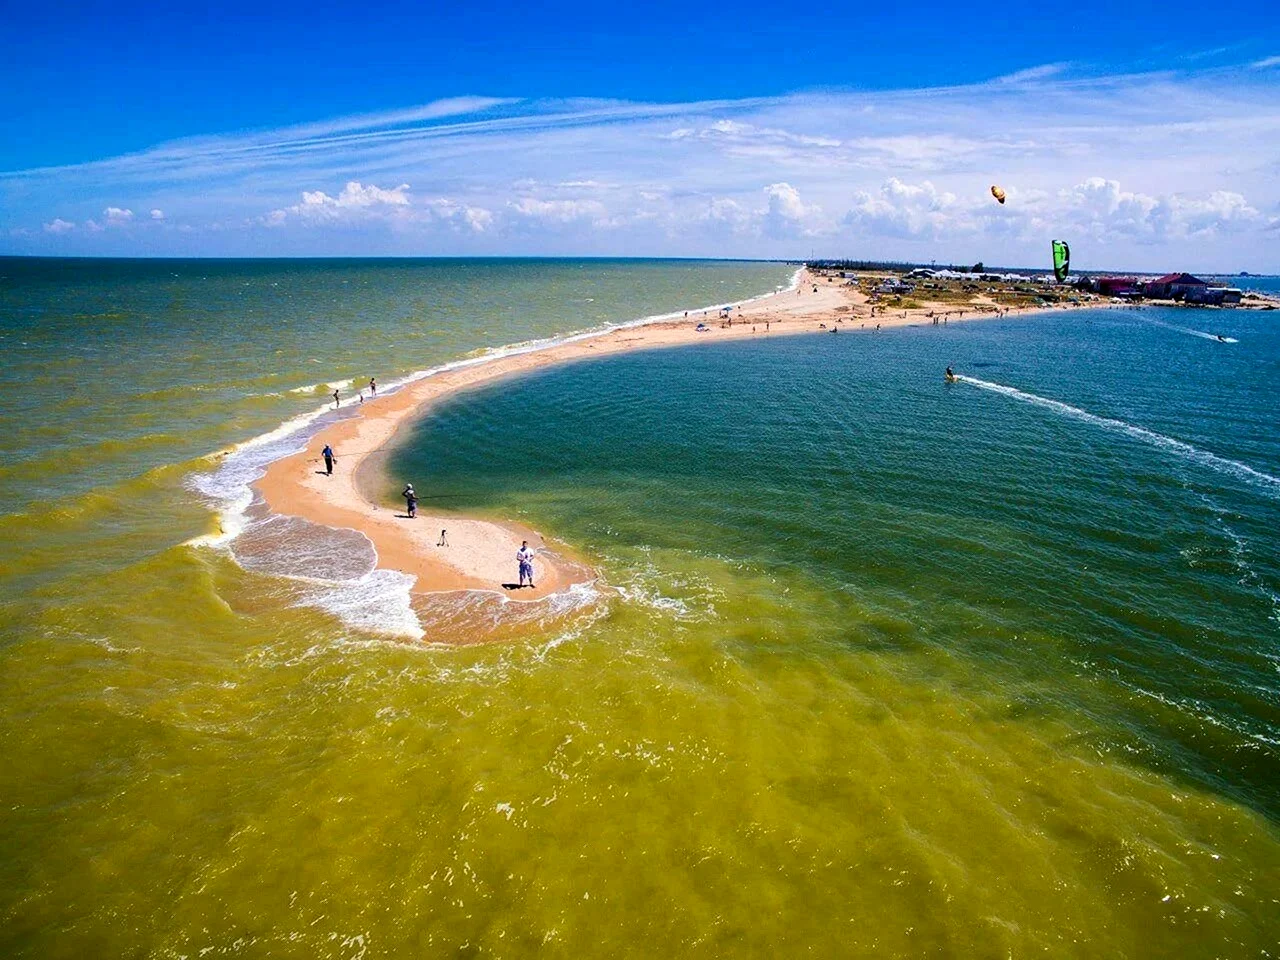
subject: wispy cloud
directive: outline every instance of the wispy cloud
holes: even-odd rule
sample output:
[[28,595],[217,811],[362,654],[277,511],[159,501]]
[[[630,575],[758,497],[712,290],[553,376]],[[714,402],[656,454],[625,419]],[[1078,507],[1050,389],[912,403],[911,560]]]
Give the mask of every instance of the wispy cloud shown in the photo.
[[1249,64],[1254,69],[1264,69],[1276,67],[1280,67],[1280,55],[1266,57]]
[[[1275,159],[1280,153],[1280,78],[1264,68],[1068,79],[1068,64],[1048,64],[971,86],[875,92],[832,92],[747,100],[660,104],[591,100],[524,101],[476,97],[265,131],[196,138],[82,165],[0,173],[0,235],[14,252],[127,253],[135,249],[181,253],[561,253],[793,256],[814,251],[832,254],[1020,262],[1040,256],[1046,236],[1071,233],[1080,265],[1163,266],[1171,260],[1197,267],[1260,267],[1258,238],[1280,208]],[[996,181],[1010,192],[1006,207],[995,206],[986,191]]]
[[991,82],[1008,85],[1029,83],[1046,80],[1061,74],[1071,65],[1066,62],[1055,62],[1024,69],[997,77]]

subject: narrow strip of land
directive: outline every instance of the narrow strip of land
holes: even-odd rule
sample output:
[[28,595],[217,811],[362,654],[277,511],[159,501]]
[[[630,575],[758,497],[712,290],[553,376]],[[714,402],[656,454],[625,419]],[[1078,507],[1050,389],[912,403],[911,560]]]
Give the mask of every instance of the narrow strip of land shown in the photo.
[[[297,516],[319,524],[361,531],[375,545],[379,566],[415,576],[414,593],[466,590],[500,591],[516,600],[537,600],[595,578],[595,572],[535,531],[515,523],[491,521],[431,510],[431,477],[387,477],[381,466],[397,430],[452,394],[550,365],[644,349],[825,331],[854,335],[892,326],[927,323],[945,314],[949,323],[997,315],[995,304],[975,304],[964,307],[928,303],[907,309],[872,306],[859,288],[832,277],[815,276],[802,273],[799,287],[742,305],[725,317],[718,311],[692,311],[680,319],[627,328],[440,373],[412,383],[390,395],[366,399],[351,418],[338,421],[315,436],[304,451],[275,462],[255,485],[273,512]],[[539,552],[534,562],[534,588],[511,589],[518,578],[517,551],[525,539]],[[422,498],[416,519],[408,519],[398,495],[405,482],[413,482]],[[334,475],[325,474],[320,451],[329,444],[338,455]],[[441,530],[448,530],[448,546],[439,545]]]

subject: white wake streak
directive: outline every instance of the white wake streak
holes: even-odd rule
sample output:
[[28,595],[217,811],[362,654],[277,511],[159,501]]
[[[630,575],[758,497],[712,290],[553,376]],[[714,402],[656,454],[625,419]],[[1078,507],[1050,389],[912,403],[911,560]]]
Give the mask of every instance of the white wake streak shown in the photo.
[[1218,336],[1207,332],[1179,326],[1152,319],[1148,317],[1139,317],[1143,322],[1169,330],[1210,340],[1214,342],[1238,343],[1237,339],[1229,337],[1223,337],[1220,341]]
[[1235,460],[1225,458],[1187,443],[1121,420],[1096,415],[1082,409],[1007,386],[967,376],[958,376],[959,381],[1050,410],[1074,419],[1125,434],[1148,444],[1177,454],[1192,461],[1266,489],[1276,496],[1280,496],[1280,479]]

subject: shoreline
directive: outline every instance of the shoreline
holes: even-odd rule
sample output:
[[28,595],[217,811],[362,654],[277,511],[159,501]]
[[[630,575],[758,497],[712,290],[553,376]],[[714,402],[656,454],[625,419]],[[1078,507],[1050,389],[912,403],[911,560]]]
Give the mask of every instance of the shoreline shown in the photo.
[[[346,408],[356,412],[327,424],[309,436],[303,449],[267,463],[264,474],[250,484],[272,514],[293,516],[324,527],[357,531],[371,543],[376,556],[375,569],[398,571],[414,578],[411,596],[477,591],[519,602],[535,602],[599,580],[597,573],[568,549],[520,523],[431,510],[430,478],[390,478],[385,471],[386,458],[401,430],[425,416],[437,404],[458,393],[554,365],[640,350],[684,346],[698,343],[823,332],[874,333],[877,328],[929,324],[937,314],[959,322],[1064,310],[1111,308],[1129,305],[1089,302],[1066,306],[999,309],[982,303],[959,308],[935,303],[872,315],[867,296],[849,286],[826,281],[801,268],[789,288],[747,300],[734,307],[730,326],[717,307],[695,309],[574,335],[542,346],[450,366],[390,388],[382,395]],[[516,551],[524,539],[536,550],[534,588],[517,588]],[[414,483],[420,495],[418,518],[409,520],[394,496],[405,481]],[[332,477],[320,469],[320,451],[328,443],[337,455]],[[448,546],[438,545],[441,529],[448,529]]]

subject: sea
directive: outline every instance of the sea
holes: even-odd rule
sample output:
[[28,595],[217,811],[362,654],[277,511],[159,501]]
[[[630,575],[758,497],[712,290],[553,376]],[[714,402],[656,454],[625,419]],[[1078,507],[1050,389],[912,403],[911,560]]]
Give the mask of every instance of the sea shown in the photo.
[[456,395],[399,435],[384,464],[389,481],[412,480],[431,509],[521,520],[591,564],[601,577],[569,602],[514,604],[474,595],[409,599],[404,578],[319,555],[246,563],[242,543],[274,536],[249,487],[262,468],[346,413],[371,375],[386,390],[445,369],[652,317],[740,302],[793,282],[791,264],[660,260],[0,260],[0,927],[6,957],[839,956],[912,957],[1273,957],[1280,941],[1280,324],[1271,312],[1173,307],[1061,311],[979,322],[714,342],[565,364]]

